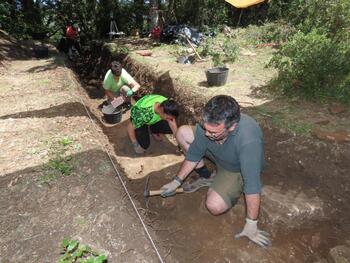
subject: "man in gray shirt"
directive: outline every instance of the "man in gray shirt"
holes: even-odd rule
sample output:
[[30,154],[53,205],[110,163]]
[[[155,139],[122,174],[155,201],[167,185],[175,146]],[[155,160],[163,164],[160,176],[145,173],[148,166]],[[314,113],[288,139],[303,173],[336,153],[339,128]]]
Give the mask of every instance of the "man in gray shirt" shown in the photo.
[[177,140],[181,146],[186,152],[186,158],[176,176],[172,181],[161,188],[163,197],[171,196],[175,194],[177,189],[191,172],[194,169],[198,170],[204,167],[203,157],[207,157],[215,163],[217,171],[215,177],[211,178],[212,182],[207,193],[206,204],[207,209],[214,215],[218,215],[227,211],[235,205],[243,190],[247,208],[246,223],[241,233],[237,234],[236,238],[245,236],[255,243],[263,247],[271,246],[271,243],[266,232],[259,230],[257,226],[260,204],[261,182],[260,176],[264,163],[264,158],[263,137],[261,129],[254,119],[244,114],[241,114],[239,104],[232,97],[224,95],[214,96],[204,107],[202,118],[202,123],[194,128],[186,125],[179,128],[176,135]]

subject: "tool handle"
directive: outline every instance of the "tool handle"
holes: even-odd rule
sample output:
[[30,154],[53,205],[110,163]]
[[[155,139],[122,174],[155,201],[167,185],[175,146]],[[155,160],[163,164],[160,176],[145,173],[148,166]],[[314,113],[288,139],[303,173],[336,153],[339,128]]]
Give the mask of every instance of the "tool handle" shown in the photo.
[[[164,191],[162,190],[151,190],[147,192],[145,196],[149,197],[150,196],[155,196],[159,195]],[[176,191],[176,193],[182,193],[184,192],[183,188],[177,188]]]
[[193,50],[199,59],[202,60],[201,56],[199,54],[196,50],[194,46],[192,44],[190,40],[186,37],[186,39],[190,46]]

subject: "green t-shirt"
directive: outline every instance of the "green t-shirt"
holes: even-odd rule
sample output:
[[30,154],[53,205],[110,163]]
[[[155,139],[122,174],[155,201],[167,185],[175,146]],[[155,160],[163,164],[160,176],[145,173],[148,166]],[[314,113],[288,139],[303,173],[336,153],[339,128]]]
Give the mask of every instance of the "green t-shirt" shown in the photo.
[[122,69],[121,75],[118,81],[115,80],[111,70],[108,70],[108,71],[105,76],[103,83],[103,88],[112,92],[115,93],[119,92],[120,88],[125,85],[130,85],[130,84],[135,82],[135,81],[126,70]]
[[261,172],[264,165],[264,154],[263,135],[261,129],[254,119],[244,114],[241,114],[241,118],[235,130],[231,133],[223,144],[219,144],[211,140],[205,135],[205,131],[198,124],[197,126],[193,141],[186,155],[186,160],[194,162],[198,162],[205,156],[207,151],[214,157],[214,161],[216,165],[221,167],[226,170],[234,172],[240,172],[244,182],[244,190],[245,194],[251,194],[260,193],[261,189]]
[[154,109],[154,105],[157,103],[161,103],[167,99],[166,97],[159,95],[151,94],[153,95],[147,95],[143,97],[139,100],[136,103],[131,109],[131,118],[134,128],[139,128],[144,125],[151,125],[156,123],[160,121],[161,119],[159,115],[155,113]]

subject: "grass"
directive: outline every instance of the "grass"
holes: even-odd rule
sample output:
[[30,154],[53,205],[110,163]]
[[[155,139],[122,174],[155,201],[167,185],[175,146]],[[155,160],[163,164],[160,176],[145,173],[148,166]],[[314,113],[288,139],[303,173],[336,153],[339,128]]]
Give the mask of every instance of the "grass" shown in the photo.
[[44,165],[43,170],[43,176],[41,176],[39,180],[41,184],[49,183],[58,179],[65,176],[69,176],[73,173],[74,169],[74,162],[73,153],[81,149],[81,144],[74,144],[72,140],[69,137],[65,136],[59,139],[59,140],[52,144],[49,143],[49,147],[48,151],[50,158],[48,162]]
[[88,222],[85,220],[86,219],[80,216],[78,216],[74,218],[74,222],[75,224],[83,227],[87,225]]
[[311,136],[310,135],[310,133],[314,126],[312,123],[300,121],[296,121],[291,118],[287,117],[289,116],[293,116],[293,112],[292,114],[290,107],[289,109],[288,107],[278,111],[270,111],[265,108],[262,106],[258,106],[253,109],[254,114],[260,115],[271,120],[273,125],[277,126],[276,127],[284,129],[295,135]]
[[38,81],[41,85],[42,84],[46,85],[51,83],[51,80],[49,79],[41,79]]

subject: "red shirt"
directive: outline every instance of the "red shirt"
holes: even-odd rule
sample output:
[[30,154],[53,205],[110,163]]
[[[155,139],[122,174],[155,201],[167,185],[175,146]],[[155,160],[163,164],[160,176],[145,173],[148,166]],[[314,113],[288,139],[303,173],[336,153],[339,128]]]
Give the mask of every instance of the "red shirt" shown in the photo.
[[70,39],[75,39],[77,37],[78,33],[78,32],[74,30],[72,26],[68,26],[70,27],[67,27],[66,32],[66,37]]

